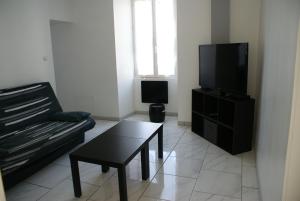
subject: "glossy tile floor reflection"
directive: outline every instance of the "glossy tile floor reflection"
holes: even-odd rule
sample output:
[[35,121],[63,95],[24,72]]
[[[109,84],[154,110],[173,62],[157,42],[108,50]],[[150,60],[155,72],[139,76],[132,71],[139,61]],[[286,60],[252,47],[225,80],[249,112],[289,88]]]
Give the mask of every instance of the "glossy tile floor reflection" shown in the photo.
[[[260,201],[259,192],[256,175],[256,166],[254,154],[251,152],[235,156],[230,155],[207,141],[191,132],[190,127],[178,126],[176,117],[167,117],[164,126],[164,156],[163,160],[158,159],[157,154],[157,137],[150,142],[150,179],[147,181],[142,181],[141,176],[141,163],[139,154],[127,167],[127,181],[129,201],[157,201],[161,200],[182,201]],[[92,164],[80,163],[80,172],[83,194],[80,199],[74,198],[68,154],[66,154],[54,162],[23,182],[7,192],[7,197],[8,201],[69,201],[77,200],[82,201],[115,201],[119,200],[117,175],[115,169],[111,169],[107,174],[101,174],[101,167]],[[104,121],[97,121],[96,127],[92,130],[86,133],[86,142],[89,141],[117,123],[118,122]],[[131,120],[148,121],[147,115],[135,115],[127,119]]]

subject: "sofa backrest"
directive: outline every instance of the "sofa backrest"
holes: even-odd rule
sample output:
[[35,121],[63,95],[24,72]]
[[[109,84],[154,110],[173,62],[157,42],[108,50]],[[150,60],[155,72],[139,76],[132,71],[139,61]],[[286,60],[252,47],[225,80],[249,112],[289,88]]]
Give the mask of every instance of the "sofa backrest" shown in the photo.
[[48,82],[44,82],[24,86],[0,90],[0,136],[24,127],[35,123],[44,121],[48,119],[49,115],[54,114],[52,113],[63,111],[55,95],[51,86]]

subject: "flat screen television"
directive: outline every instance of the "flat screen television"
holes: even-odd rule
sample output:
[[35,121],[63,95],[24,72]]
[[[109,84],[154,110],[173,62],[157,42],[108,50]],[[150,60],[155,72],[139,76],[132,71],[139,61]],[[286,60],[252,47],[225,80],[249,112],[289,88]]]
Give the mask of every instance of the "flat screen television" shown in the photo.
[[167,104],[168,102],[168,81],[141,81],[141,86],[142,102],[145,103],[162,103]]
[[219,90],[230,93],[242,95],[247,95],[247,87],[248,65],[248,43],[234,43],[232,44],[223,44],[201,45],[199,47],[199,84],[202,88],[215,90]]

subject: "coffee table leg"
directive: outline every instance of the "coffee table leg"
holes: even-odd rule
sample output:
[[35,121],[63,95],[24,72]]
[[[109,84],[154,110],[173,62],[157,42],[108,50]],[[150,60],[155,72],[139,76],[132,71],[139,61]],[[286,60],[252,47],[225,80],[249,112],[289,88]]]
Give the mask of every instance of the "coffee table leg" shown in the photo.
[[163,126],[161,126],[158,131],[158,157],[162,159],[163,157]]
[[80,177],[79,172],[78,161],[71,158],[70,157],[71,166],[72,176],[74,191],[75,197],[81,197],[82,193],[81,190]]
[[102,165],[101,169],[102,167],[102,172],[105,173],[107,173],[109,170],[109,166]]
[[150,174],[149,161],[149,145],[147,142],[146,144],[142,150],[141,151],[141,158],[142,174],[142,178],[143,180],[147,180],[148,179]]
[[124,165],[123,167],[119,168],[118,169],[118,175],[119,187],[119,191],[120,201],[128,201],[127,192],[126,175],[126,170]]

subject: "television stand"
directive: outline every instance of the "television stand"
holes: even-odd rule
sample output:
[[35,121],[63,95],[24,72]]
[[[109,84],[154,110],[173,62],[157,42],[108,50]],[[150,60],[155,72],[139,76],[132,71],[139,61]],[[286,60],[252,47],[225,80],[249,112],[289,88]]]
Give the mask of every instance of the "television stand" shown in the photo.
[[208,93],[212,96],[218,96],[226,98],[229,98],[237,100],[242,100],[248,99],[252,98],[248,95],[244,95],[233,93],[227,92],[220,89],[212,90],[214,89],[206,88],[200,88],[202,89],[198,89],[200,90],[204,93]]
[[242,96],[238,97],[231,94],[223,95],[217,91],[213,91],[209,92],[202,89],[194,89],[192,92],[192,131],[228,152],[232,154],[239,154],[251,150],[252,144],[254,113],[255,100],[247,96]]
[[149,113],[150,121],[156,123],[160,123],[165,121],[165,108],[164,104],[160,103],[154,103],[149,106]]
[[238,100],[244,100],[252,98],[248,95],[242,95],[230,93],[227,93],[223,92],[225,93],[223,97],[226,98]]

